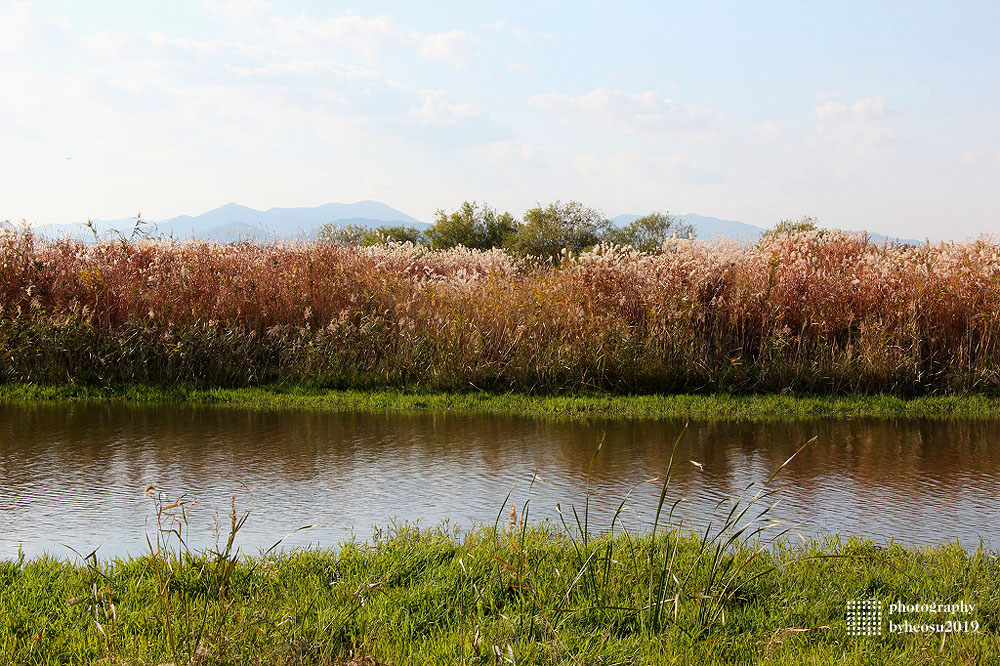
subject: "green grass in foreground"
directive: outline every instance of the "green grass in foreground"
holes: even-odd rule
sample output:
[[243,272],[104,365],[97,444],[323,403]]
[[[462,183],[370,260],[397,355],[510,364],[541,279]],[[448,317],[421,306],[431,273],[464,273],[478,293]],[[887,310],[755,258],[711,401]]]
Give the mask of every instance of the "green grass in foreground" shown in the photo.
[[[377,661],[353,661],[358,664],[858,664],[989,663],[1000,651],[1000,565],[994,552],[967,552],[955,545],[920,550],[853,539],[759,551],[750,543],[719,550],[692,537],[618,535],[579,540],[539,527],[500,531],[485,527],[464,536],[406,527],[370,544],[346,544],[337,551],[301,550],[239,559],[225,551],[181,556],[172,551],[125,560],[73,563],[47,558],[0,562],[0,654],[2,663],[209,664],[338,664],[362,655]],[[885,618],[919,624],[955,619],[979,622],[978,633],[893,634],[865,638],[847,635],[845,603],[853,599],[877,599],[889,603],[968,603],[974,611],[956,616],[912,613]]]
[[75,385],[41,386],[26,384],[0,385],[0,401],[120,401],[136,403],[163,403],[208,404],[260,409],[302,409],[326,411],[422,411],[573,418],[668,418],[706,420],[742,420],[828,418],[1000,418],[1000,398],[981,396],[943,396],[906,399],[888,395],[810,396],[766,394],[762,395],[692,394],[672,395],[617,395],[595,394],[553,395],[500,394],[479,392],[457,393],[413,393],[392,390],[370,391],[313,389],[304,387],[218,388],[204,389],[179,386],[162,387],[139,385],[96,387]]

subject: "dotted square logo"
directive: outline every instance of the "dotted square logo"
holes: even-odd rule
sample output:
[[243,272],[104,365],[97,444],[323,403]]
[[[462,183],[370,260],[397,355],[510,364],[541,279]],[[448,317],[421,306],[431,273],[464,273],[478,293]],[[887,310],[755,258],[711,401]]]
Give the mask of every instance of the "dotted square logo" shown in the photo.
[[849,600],[847,604],[847,634],[855,636],[868,636],[881,635],[883,630],[882,624],[883,612],[882,602],[878,600]]

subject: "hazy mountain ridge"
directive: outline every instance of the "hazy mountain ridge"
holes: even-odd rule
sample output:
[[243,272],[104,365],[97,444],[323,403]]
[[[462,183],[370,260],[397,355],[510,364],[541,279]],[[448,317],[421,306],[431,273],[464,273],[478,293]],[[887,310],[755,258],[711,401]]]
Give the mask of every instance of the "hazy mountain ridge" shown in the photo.
[[[741,222],[703,216],[695,214],[686,214],[673,216],[685,223],[694,226],[698,239],[729,238],[739,243],[753,242],[759,238],[765,229]],[[643,216],[634,214],[624,214],[610,219],[615,225],[624,226]]]
[[[144,221],[143,227],[147,233],[182,239],[195,239],[221,241],[312,238],[319,227],[328,223],[374,227],[385,225],[403,225],[425,228],[429,225],[381,202],[367,200],[353,203],[332,203],[314,207],[273,208],[266,210],[258,210],[232,202],[196,216],[184,215],[160,221]],[[127,237],[135,227],[136,217],[113,220],[93,220],[94,228],[100,236],[123,234]],[[86,238],[93,234],[84,223],[39,226],[44,234],[55,235],[67,233]]]
[[[160,221],[142,221],[145,233],[183,239],[195,239],[221,242],[239,240],[264,241],[314,238],[319,227],[326,224],[351,225],[373,228],[380,226],[410,226],[426,230],[430,225],[382,202],[367,200],[353,203],[331,203],[313,207],[281,207],[259,210],[231,202],[196,216],[183,215]],[[695,228],[697,238],[706,240],[728,238],[740,244],[755,242],[766,229],[751,224],[690,213],[674,216]],[[93,220],[93,229],[101,236],[130,235],[135,227],[137,218],[124,218],[115,220]],[[86,223],[44,225],[36,228],[46,235],[71,234],[86,240],[94,236]],[[889,240],[909,244],[921,244],[918,240],[897,238],[869,232],[872,242],[881,243]],[[616,225],[623,227],[642,216],[634,214],[621,214],[609,219]]]
[[[695,227],[696,238],[705,240],[728,238],[740,244],[756,242],[767,229],[742,222],[692,214],[671,216]],[[872,232],[866,232],[873,243],[880,244],[888,241],[911,245],[920,245],[923,241],[884,235]],[[611,218],[612,222],[619,226],[624,226],[643,216],[634,214],[624,214]]]

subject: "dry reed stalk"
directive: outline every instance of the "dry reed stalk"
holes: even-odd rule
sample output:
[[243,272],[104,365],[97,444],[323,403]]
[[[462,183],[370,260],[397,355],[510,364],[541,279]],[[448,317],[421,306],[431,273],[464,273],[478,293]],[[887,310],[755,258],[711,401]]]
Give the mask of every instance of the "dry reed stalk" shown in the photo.
[[0,373],[3,381],[160,382],[241,385],[280,381],[347,387],[396,386],[546,390],[593,388],[612,391],[783,390],[901,393],[1000,392],[1000,246],[988,239],[913,247],[873,244],[864,236],[835,232],[780,233],[748,246],[671,239],[658,254],[602,246],[554,266],[496,251],[432,250],[407,243],[364,248],[313,243],[266,244],[152,240],[83,243],[72,239],[42,240],[25,231],[0,234]]

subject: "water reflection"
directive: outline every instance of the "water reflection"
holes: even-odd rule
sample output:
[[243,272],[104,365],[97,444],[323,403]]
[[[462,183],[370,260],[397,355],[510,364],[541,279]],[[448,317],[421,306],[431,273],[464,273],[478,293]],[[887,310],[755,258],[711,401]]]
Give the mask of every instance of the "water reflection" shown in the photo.
[[[624,516],[627,526],[639,529],[654,513],[659,485],[644,482],[663,474],[682,422],[620,422],[564,423],[515,418],[421,415],[328,414],[304,412],[260,412],[213,408],[70,405],[0,406],[0,556],[10,556],[19,544],[29,553],[71,554],[62,544],[83,552],[99,547],[103,556],[141,552],[153,515],[152,501],[142,493],[147,484],[199,500],[190,517],[194,545],[209,545],[234,493],[241,507],[253,509],[241,542],[246,550],[268,546],[287,532],[307,523],[323,524],[288,540],[288,545],[312,544],[331,545],[353,534],[366,539],[374,524],[385,525],[392,519],[434,525],[448,519],[460,525],[495,519],[509,491],[520,507],[530,496],[532,517],[556,518],[555,505],[582,507],[588,484],[592,492],[592,524],[605,530],[623,497],[633,488]],[[688,464],[676,469],[671,497],[685,497],[677,515],[690,527],[702,527],[718,502],[767,477],[806,440],[817,437],[778,478],[787,485],[773,514],[793,525],[792,537],[853,532],[919,544],[959,539],[968,547],[990,538],[999,517],[1000,421],[854,421],[691,424],[681,439],[677,457],[703,463],[703,472]],[[595,448],[603,437],[604,447],[587,475]]]

